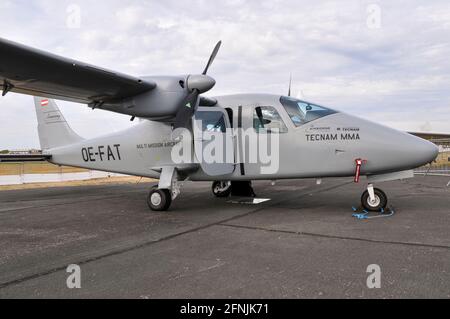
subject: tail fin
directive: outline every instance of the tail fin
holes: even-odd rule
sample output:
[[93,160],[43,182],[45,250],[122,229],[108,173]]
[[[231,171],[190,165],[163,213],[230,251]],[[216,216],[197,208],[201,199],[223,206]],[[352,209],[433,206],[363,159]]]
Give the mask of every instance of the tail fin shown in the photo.
[[46,150],[72,144],[82,141],[83,139],[74,132],[69,126],[54,100],[38,97],[34,97],[36,113],[38,122],[38,130],[41,147],[44,150]]

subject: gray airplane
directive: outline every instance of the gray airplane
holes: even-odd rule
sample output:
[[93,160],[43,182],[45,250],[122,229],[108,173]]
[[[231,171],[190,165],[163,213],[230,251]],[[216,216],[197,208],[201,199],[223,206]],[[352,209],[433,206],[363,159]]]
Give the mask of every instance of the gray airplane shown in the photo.
[[[405,133],[325,107],[288,96],[261,94],[247,94],[213,97],[202,96],[214,87],[215,81],[207,73],[219,50],[221,42],[217,44],[205,69],[201,74],[174,76],[155,76],[138,78],[107,70],[0,39],[0,82],[3,95],[12,92],[34,95],[41,146],[48,161],[57,164],[159,179],[159,184],[150,190],[147,202],[153,211],[166,211],[179,193],[182,181],[211,181],[213,194],[218,197],[239,196],[254,196],[251,181],[311,178],[352,177],[358,183],[361,176],[367,176],[367,188],[361,198],[362,207],[371,211],[379,211],[387,207],[387,195],[381,190],[374,187],[374,183],[414,177],[413,169],[434,161],[438,154],[438,148],[432,143]],[[140,119],[139,123],[128,130],[93,139],[83,139],[72,131],[53,99],[87,104],[90,108],[114,112]],[[224,160],[211,161],[202,156],[210,141],[202,134],[209,132],[215,136],[216,148],[214,153],[218,153],[217,144],[224,149]],[[263,141],[260,146],[274,151],[270,160],[252,154],[253,143],[248,141],[252,132]],[[174,160],[174,149],[187,143],[189,150],[181,148],[185,161]],[[275,169],[269,167],[270,161],[276,162]],[[187,138],[186,132],[191,133],[192,139]]]

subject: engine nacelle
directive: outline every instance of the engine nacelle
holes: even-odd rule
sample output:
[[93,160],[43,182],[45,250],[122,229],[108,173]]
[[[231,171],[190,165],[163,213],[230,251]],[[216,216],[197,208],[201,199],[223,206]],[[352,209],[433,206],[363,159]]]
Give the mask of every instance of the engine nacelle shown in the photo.
[[[206,75],[188,75],[184,76],[167,76],[151,77],[143,78],[157,84],[156,88],[152,90],[133,97],[112,103],[110,102],[97,106],[91,106],[97,108],[112,111],[136,117],[145,118],[153,120],[169,120],[175,118],[178,111],[187,95],[194,90],[198,90],[200,94],[209,91],[217,83],[214,79]],[[213,102],[208,99],[209,103]]]
[[100,109],[108,110],[136,117],[145,118],[155,120],[161,120],[170,119],[176,116],[179,106],[188,93],[186,82],[187,83],[188,76],[163,76],[159,77],[153,77],[145,78],[158,84],[156,88],[152,90],[133,97],[112,103],[109,102],[97,107]]

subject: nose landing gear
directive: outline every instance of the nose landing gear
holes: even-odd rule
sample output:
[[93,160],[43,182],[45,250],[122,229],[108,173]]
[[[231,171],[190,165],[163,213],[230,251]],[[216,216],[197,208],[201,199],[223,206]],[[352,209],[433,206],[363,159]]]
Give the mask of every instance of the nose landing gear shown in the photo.
[[[366,191],[362,194],[361,201],[362,207],[367,211],[374,212],[378,212],[382,211],[386,209],[388,203],[386,194],[380,189],[374,188],[373,184],[369,183]],[[367,160],[359,159],[355,160],[356,167],[354,181],[355,183],[359,183],[360,179],[361,171],[363,165],[367,163]]]
[[373,212],[378,212],[386,209],[388,203],[387,196],[381,189],[375,188],[374,188],[372,184],[369,184],[367,189],[362,195],[361,199],[361,203],[365,210]]

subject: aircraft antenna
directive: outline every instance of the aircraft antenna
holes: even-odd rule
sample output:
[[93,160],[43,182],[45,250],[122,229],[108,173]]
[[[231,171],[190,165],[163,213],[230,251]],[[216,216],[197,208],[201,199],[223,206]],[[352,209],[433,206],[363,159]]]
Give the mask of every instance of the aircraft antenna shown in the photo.
[[288,97],[291,97],[292,80],[292,74],[290,74],[290,80],[289,84]]

